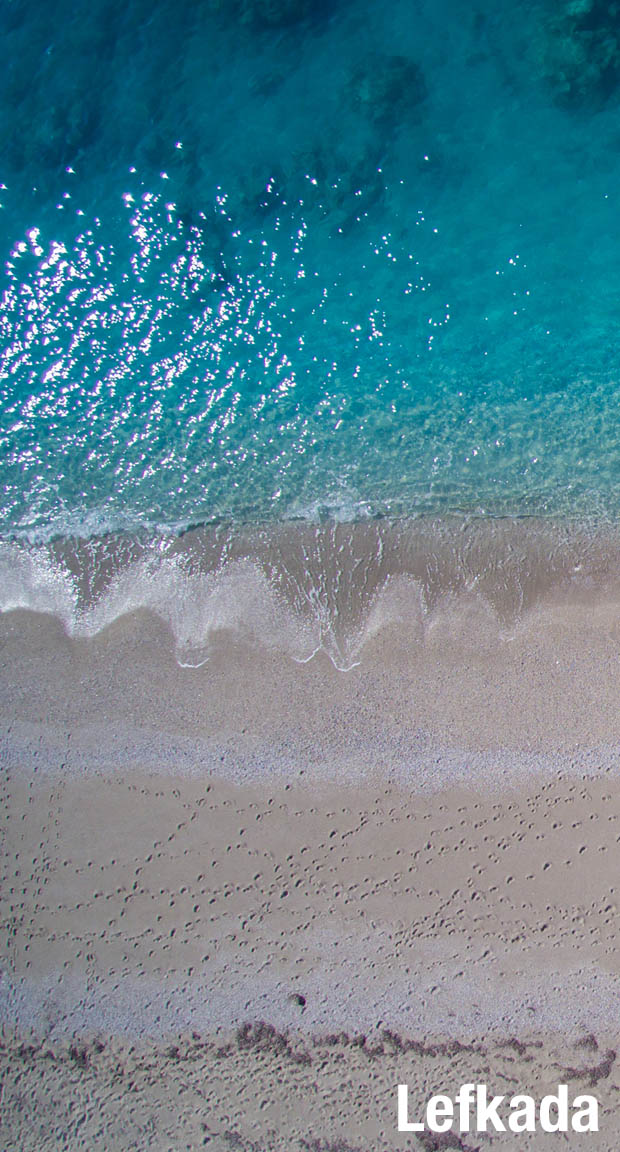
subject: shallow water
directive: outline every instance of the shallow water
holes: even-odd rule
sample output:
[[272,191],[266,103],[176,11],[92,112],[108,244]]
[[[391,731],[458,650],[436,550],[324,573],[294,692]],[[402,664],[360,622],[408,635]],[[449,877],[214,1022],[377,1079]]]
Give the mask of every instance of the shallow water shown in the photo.
[[191,523],[461,514],[570,516],[597,523],[618,514],[617,266],[620,255],[617,53],[615,16],[603,6],[578,19],[564,5],[512,4],[505,7],[400,2],[389,6],[330,0],[317,7],[298,1],[119,6],[99,0],[83,13],[68,5],[11,4],[2,11],[8,67],[2,80],[4,293],[1,305],[1,533],[34,539],[144,528],[174,530]]

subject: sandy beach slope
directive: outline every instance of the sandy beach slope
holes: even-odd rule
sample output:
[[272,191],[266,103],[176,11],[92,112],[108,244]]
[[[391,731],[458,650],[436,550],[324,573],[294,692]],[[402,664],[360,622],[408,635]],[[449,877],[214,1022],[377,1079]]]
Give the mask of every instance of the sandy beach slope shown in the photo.
[[[435,614],[413,647],[402,626],[371,636],[359,666],[344,674],[320,654],[305,665],[237,643],[214,653],[201,669],[181,669],[170,632],[148,613],[124,618],[90,640],[71,638],[53,618],[21,611],[2,615],[2,917],[0,1001],[2,1032],[1,1146],[22,1149],[237,1148],[249,1151],[369,1152],[402,1147],[484,1147],[489,1138],[470,1133],[440,1144],[396,1131],[396,1084],[407,1081],[417,1108],[434,1091],[455,1091],[462,1082],[486,1082],[494,1092],[526,1091],[538,1098],[562,1081],[601,1100],[601,1132],[584,1138],[591,1149],[616,1149],[620,1135],[616,1049],[620,1022],[617,865],[620,833],[617,605],[601,600],[539,605],[508,629],[474,602]],[[520,1147],[566,1146],[565,1137],[539,1134],[518,1137]],[[516,1148],[514,1134],[493,1134],[494,1146]]]

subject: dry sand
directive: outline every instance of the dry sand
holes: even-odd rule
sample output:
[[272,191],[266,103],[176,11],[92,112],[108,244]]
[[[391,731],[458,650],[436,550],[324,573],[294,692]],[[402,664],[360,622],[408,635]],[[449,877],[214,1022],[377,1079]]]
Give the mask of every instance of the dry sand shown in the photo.
[[[367,638],[358,666],[343,674],[320,655],[306,664],[227,640],[198,671],[178,668],[173,635],[152,615],[127,616],[91,640],[71,639],[53,618],[18,611],[0,618],[3,688],[1,1017],[4,1035],[0,1146],[9,1149],[240,1149],[244,1152],[369,1152],[406,1147],[617,1148],[620,1142],[618,899],[620,895],[620,711],[618,707],[620,613],[613,599],[541,602],[508,627],[476,600],[445,606],[424,622],[388,623]],[[419,1107],[433,1091],[455,1091],[462,1082],[486,1082],[494,1092],[528,1091],[537,1098],[561,1082],[596,1094],[603,1108],[599,1135],[468,1135],[437,1143],[396,1132],[396,1084],[406,1080]]]

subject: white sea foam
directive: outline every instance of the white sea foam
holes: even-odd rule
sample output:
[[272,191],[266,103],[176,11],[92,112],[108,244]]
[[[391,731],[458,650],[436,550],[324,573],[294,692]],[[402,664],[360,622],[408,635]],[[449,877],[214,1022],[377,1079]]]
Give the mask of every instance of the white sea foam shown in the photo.
[[5,612],[20,609],[52,614],[60,618],[67,629],[72,630],[78,608],[78,596],[75,581],[70,572],[62,565],[53,563],[45,549],[25,549],[1,542],[0,547],[0,611]]
[[345,669],[351,662],[351,651],[359,649],[359,636],[340,636],[320,588],[300,597],[305,612],[289,605],[258,564],[249,560],[232,560],[211,572],[192,571],[185,557],[162,555],[156,547],[118,571],[99,595],[85,605],[80,595],[79,577],[45,548],[26,549],[10,544],[0,545],[0,611],[5,613],[18,609],[51,614],[60,619],[70,637],[92,638],[121,618],[142,609],[159,617],[170,629],[174,637],[178,662],[182,667],[201,667],[216,644],[223,641],[280,651],[303,663],[320,651],[326,652],[336,667]]
[[9,544],[0,545],[0,612],[23,609],[57,616],[71,637],[92,638],[121,618],[142,609],[154,614],[170,628],[175,641],[177,659],[182,668],[200,667],[223,641],[283,652],[299,663],[306,663],[321,652],[327,655],[337,669],[345,672],[360,662],[364,645],[383,628],[399,620],[414,623],[414,632],[419,631],[424,609],[420,584],[408,578],[391,578],[369,598],[365,612],[355,621],[347,620],[342,610],[347,598],[346,575],[342,573],[331,583],[322,572],[296,581],[292,605],[257,563],[247,559],[231,560],[211,572],[193,570],[184,555],[163,555],[156,545],[148,549],[145,555],[121,568],[91,603],[83,603],[79,577],[45,548],[27,549]]
[[180,556],[157,558],[149,556],[120,572],[93,606],[82,614],[75,629],[79,634],[91,636],[101,631],[118,618],[140,608],[153,612],[169,626],[175,638],[179,662],[188,668],[203,662],[218,634],[225,633],[228,639],[236,642],[284,651],[306,659],[316,645],[317,626],[299,619],[271,585],[259,566],[248,561],[233,561],[213,573],[190,572]]

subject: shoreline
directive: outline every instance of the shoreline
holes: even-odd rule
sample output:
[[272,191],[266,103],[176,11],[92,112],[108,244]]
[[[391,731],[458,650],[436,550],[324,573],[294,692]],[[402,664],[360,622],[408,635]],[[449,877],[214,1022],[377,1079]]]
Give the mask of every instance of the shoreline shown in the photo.
[[[221,573],[228,565],[253,564],[291,607],[302,608],[298,593],[303,589],[328,598],[333,611],[354,613],[365,607],[390,579],[405,577],[416,582],[431,609],[446,594],[458,595],[475,586],[500,614],[512,618],[550,594],[568,590],[575,594],[595,586],[603,589],[620,584],[620,521],[591,517],[492,516],[473,513],[336,521],[286,520],[236,524],[224,522],[171,530],[110,531],[102,534],[55,536],[51,541],[35,543],[0,536],[0,563],[4,574],[13,574],[13,591],[26,595],[39,581],[55,581],[70,587],[76,609],[86,613],[128,571],[139,578],[142,566],[152,579],[161,567],[176,564],[187,577],[206,577]],[[5,592],[0,611],[12,607]],[[19,606],[37,609],[37,604],[21,600]]]
[[[312,780],[359,778],[373,762],[381,774],[413,783],[462,776],[466,761],[473,779],[492,781],[495,761],[506,777],[553,772],[575,761],[577,771],[615,770],[620,733],[617,680],[620,663],[620,596],[594,591],[545,599],[513,621],[502,620],[479,592],[444,597],[431,611],[422,604],[416,584],[394,580],[375,600],[359,628],[335,630],[324,621],[309,623],[261,594],[251,572],[249,592],[246,571],[215,593],[217,604],[198,605],[188,619],[165,620],[154,608],[126,611],[90,635],[71,634],[57,615],[18,609],[0,614],[0,727],[7,755],[42,738],[60,761],[81,770],[91,757],[102,771],[142,761],[154,769],[193,772],[192,761],[236,780],[303,772]],[[179,648],[179,633],[189,639],[191,624],[201,628],[201,647]]]
[[606,626],[615,631],[620,599],[620,526],[531,519],[421,519],[413,521],[379,521],[324,525],[304,523],[255,526],[247,529],[214,528],[149,539],[125,534],[82,540],[70,539],[35,548],[0,541],[0,618],[16,622],[21,611],[56,620],[70,641],[106,644],[108,637],[137,633],[142,620],[147,645],[158,628],[164,661],[171,643],[178,666],[194,671],[209,661],[225,659],[231,649],[269,656],[277,652],[295,664],[306,664],[325,654],[338,672],[392,659],[391,644],[404,664],[433,636],[454,634],[458,647],[469,646],[473,657],[486,658],[493,648],[536,629],[537,613],[544,629],[587,626],[587,613],[592,611],[594,632]]

